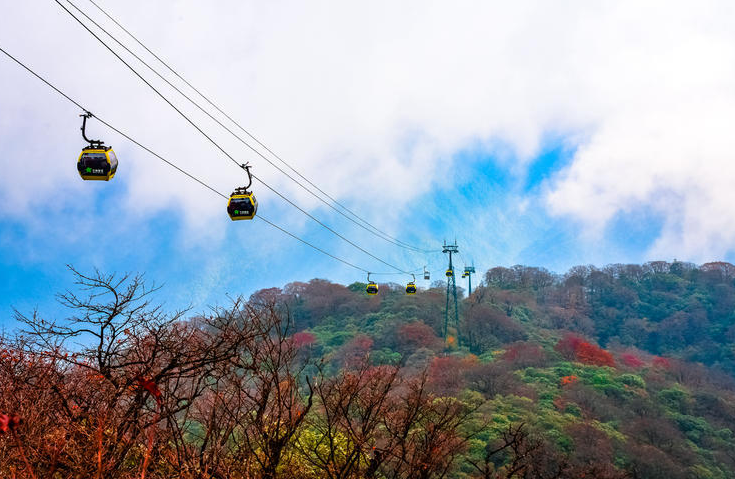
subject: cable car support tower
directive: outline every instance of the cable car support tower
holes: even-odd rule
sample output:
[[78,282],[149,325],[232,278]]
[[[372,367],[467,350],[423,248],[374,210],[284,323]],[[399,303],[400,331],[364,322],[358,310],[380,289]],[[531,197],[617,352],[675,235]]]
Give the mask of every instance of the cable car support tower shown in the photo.
[[474,265],[470,266],[465,266],[464,272],[462,276],[463,278],[466,277],[468,278],[468,297],[472,295],[472,290],[471,275],[475,273],[475,269]]
[[444,242],[442,252],[449,255],[449,265],[446,272],[447,280],[446,306],[445,311],[444,333],[445,339],[449,337],[448,336],[450,322],[450,296],[452,297],[454,306],[451,324],[458,333],[459,326],[458,303],[457,297],[456,282],[453,265],[452,255],[459,253],[458,247],[455,240],[454,244],[446,244],[446,241]]

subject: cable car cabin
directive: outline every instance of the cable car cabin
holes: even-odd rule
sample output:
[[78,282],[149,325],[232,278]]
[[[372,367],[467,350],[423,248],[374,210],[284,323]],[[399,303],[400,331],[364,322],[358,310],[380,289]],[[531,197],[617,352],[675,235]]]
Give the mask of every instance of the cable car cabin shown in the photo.
[[429,272],[425,272],[424,275],[424,280],[429,280],[430,278],[430,274]]
[[445,277],[450,277],[454,276],[453,269],[447,269],[445,275],[447,276]]
[[247,193],[237,194],[233,193],[228,201],[227,208],[228,214],[233,221],[242,220],[252,220],[256,215],[258,203],[256,199],[252,193],[246,192]]
[[118,166],[118,160],[112,148],[103,146],[99,147],[85,147],[82,151],[78,159],[77,166],[78,171],[82,179],[87,180],[97,180],[108,181],[114,177]]
[[410,295],[413,294],[415,294],[417,290],[416,286],[414,282],[409,282],[406,287],[406,293]]
[[375,282],[371,281],[366,285],[366,290],[367,294],[372,295],[376,295],[378,292],[378,286]]

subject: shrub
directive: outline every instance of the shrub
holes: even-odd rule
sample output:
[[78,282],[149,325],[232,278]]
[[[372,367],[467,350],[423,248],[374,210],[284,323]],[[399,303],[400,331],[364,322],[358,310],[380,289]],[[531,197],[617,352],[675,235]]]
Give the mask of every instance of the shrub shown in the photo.
[[645,388],[646,384],[644,380],[639,376],[634,374],[622,374],[619,379],[622,383],[628,386],[632,387],[641,388]]

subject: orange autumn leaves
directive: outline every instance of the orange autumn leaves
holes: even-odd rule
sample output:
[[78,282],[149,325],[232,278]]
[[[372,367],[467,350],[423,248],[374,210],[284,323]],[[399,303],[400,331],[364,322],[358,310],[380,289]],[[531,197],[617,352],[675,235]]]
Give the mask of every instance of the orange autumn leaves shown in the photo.
[[566,386],[574,384],[578,381],[578,377],[575,375],[568,375],[570,376],[565,376],[561,378],[560,383],[562,386]]

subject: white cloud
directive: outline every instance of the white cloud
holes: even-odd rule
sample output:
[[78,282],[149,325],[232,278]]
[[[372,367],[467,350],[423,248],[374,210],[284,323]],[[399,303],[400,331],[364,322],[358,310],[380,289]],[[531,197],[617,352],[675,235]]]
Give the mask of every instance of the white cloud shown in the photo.
[[[730,208],[735,174],[732,160],[735,89],[735,35],[731,2],[661,2],[370,2],[150,2],[138,0],[102,4],[181,72],[305,174],[344,201],[355,202],[378,196],[398,209],[446,178],[452,154],[472,144],[507,145],[513,153],[504,165],[519,174],[538,152],[549,133],[580,143],[572,164],[547,184],[547,205],[553,213],[577,219],[598,232],[619,213],[643,206],[663,215],[665,227],[651,253],[690,258],[727,253],[735,237],[735,209]],[[241,181],[242,174],[125,69],[52,2],[6,2],[0,22],[3,45],[102,116],[226,193]],[[93,197],[77,177],[73,165],[81,143],[75,110],[3,58],[0,97],[0,214],[21,215],[42,191],[54,190],[58,201],[72,204]],[[217,239],[224,207],[220,200],[94,123],[89,126],[115,146],[122,163],[118,180],[127,182],[125,213],[139,218],[173,208],[184,213],[189,229]],[[313,209],[318,203],[214,126],[209,131],[242,161],[251,160],[260,176]],[[360,207],[360,212],[394,232],[402,229],[395,212],[385,215],[376,208]],[[282,211],[274,198],[260,188],[261,207]],[[209,127],[210,122],[184,103],[177,103]],[[84,0],[74,0],[92,14],[96,11]]]
[[726,25],[733,12],[715,8],[711,2],[707,9],[695,12],[684,8],[661,8],[662,20],[651,28],[641,28],[606,55],[607,65],[597,65],[609,78],[610,95],[617,99],[598,119],[587,140],[579,148],[571,165],[550,182],[547,200],[552,212],[579,218],[594,234],[601,235],[606,225],[618,215],[635,210],[649,210],[662,217],[664,226],[658,239],[649,251],[650,256],[705,261],[733,252],[735,242],[735,209],[730,208],[734,201],[735,167],[731,157],[735,147],[735,136],[730,132],[735,116],[735,33]]

